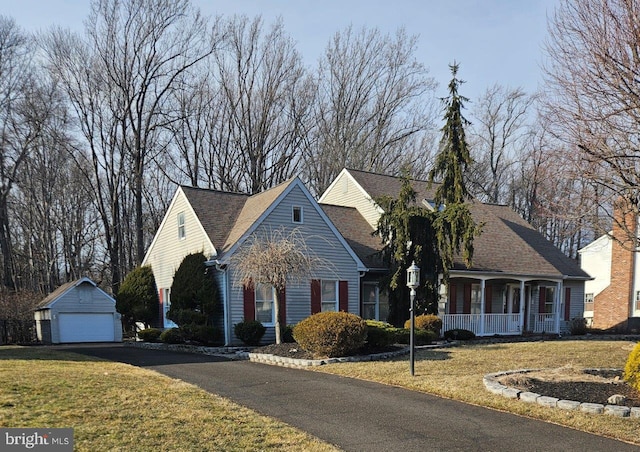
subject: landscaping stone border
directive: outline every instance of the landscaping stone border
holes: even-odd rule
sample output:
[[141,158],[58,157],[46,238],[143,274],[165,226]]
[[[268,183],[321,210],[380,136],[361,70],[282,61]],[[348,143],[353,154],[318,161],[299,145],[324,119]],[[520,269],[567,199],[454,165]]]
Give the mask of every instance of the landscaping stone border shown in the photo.
[[[617,405],[607,405],[590,403],[568,400],[563,400],[513,388],[504,385],[499,382],[498,378],[508,375],[522,373],[528,373],[542,370],[544,369],[523,369],[519,370],[511,370],[488,374],[483,377],[483,382],[486,389],[494,394],[513,399],[517,399],[527,403],[534,403],[543,406],[568,410],[578,410],[590,414],[605,414],[625,418],[629,417],[634,418],[640,418],[640,407],[629,407]],[[621,369],[584,369],[590,371],[613,370],[619,371]]]
[[254,347],[233,347],[227,346],[211,347],[182,344],[174,344],[158,343],[135,341],[137,342],[124,342],[125,345],[134,347],[158,350],[168,350],[189,353],[193,353],[224,357],[228,359],[243,360],[247,359],[246,354]]

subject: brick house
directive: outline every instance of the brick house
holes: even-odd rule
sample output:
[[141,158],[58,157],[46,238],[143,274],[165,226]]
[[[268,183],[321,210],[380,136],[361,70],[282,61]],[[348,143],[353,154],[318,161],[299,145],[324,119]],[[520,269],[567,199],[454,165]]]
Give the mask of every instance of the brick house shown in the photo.
[[610,234],[605,234],[579,251],[581,259],[581,267],[595,278],[591,281],[587,281],[585,285],[585,303],[584,316],[592,328],[609,329],[624,332],[640,332],[640,270],[638,264],[639,253],[635,250],[637,245],[628,235],[626,230],[637,230],[637,216],[631,212],[625,212],[618,208],[614,212],[613,228]]

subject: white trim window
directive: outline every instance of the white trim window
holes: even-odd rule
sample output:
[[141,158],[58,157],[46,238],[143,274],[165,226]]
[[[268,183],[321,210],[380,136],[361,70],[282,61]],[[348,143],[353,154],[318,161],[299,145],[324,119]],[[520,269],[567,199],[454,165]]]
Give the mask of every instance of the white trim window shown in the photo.
[[186,238],[185,214],[184,212],[181,212],[177,214],[177,219],[178,237],[181,241],[182,240]]
[[480,314],[481,312],[482,292],[480,284],[472,284],[471,295],[471,304],[470,306],[471,310],[470,314]]
[[165,328],[173,328],[179,326],[170,319],[167,318],[167,313],[170,309],[171,305],[171,292],[170,288],[161,288],[162,293],[163,307],[163,324]]
[[334,312],[338,311],[338,281],[332,280],[321,280],[321,312]]
[[640,291],[636,291],[635,294],[635,309],[636,311],[640,311]]
[[304,220],[303,209],[301,206],[293,206],[292,209],[292,223],[298,224],[302,224]]
[[275,313],[274,309],[275,291],[272,286],[263,284],[257,284],[255,288],[255,319],[261,322],[265,326],[271,326],[275,325]]

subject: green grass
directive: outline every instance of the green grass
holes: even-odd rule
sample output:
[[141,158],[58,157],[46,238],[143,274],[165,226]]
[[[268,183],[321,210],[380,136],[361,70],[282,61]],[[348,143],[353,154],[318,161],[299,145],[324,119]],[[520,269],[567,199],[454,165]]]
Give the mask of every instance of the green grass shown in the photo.
[[313,367],[317,371],[373,381],[437,395],[473,404],[556,423],[584,431],[633,443],[640,444],[640,418],[619,418],[608,415],[590,415],[579,412],[548,408],[495,395],[485,390],[482,379],[485,374],[501,371],[529,368],[556,368],[568,365],[587,368],[624,368],[625,362],[635,343],[626,341],[601,341],[597,340],[579,341],[556,341],[467,345],[437,349],[419,349],[416,354],[415,377],[410,377],[408,356],[380,362],[344,363]]
[[0,352],[0,427],[21,427],[74,428],[75,451],[119,450],[124,451],[200,451],[291,450],[330,451],[336,448],[276,420],[266,417],[179,380],[172,379],[155,372],[124,364],[97,360],[82,356],[43,348],[1,347]]

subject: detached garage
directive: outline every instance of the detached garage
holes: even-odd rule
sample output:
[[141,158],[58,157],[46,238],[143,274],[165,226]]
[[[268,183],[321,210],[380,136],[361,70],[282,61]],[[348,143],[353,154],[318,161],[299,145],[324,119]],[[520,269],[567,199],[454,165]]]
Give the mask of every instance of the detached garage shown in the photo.
[[122,338],[121,315],[117,313],[115,300],[101,289],[90,279],[85,277],[76,281],[65,284],[54,291],[41,302],[35,312],[35,316],[38,340],[46,344],[89,342],[120,342]]

